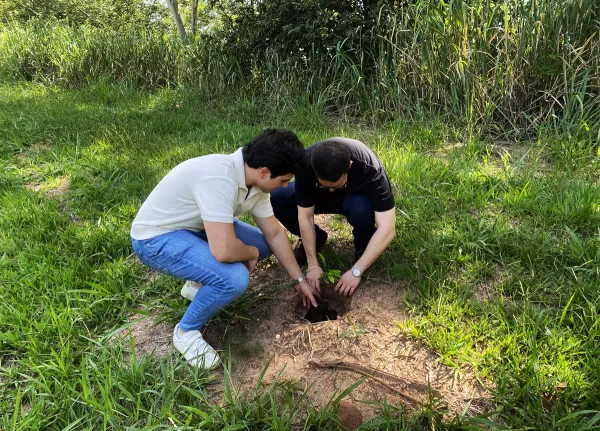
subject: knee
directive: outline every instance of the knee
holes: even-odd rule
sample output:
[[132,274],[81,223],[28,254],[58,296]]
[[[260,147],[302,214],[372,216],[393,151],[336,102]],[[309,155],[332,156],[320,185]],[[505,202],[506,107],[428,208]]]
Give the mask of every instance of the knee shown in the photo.
[[242,295],[246,290],[249,284],[250,274],[246,267],[243,263],[238,262],[230,265],[230,268],[227,273],[226,284],[228,290],[237,297]]
[[369,198],[365,195],[352,195],[344,200],[342,208],[344,215],[352,226],[371,226],[375,224],[375,221],[373,205]]

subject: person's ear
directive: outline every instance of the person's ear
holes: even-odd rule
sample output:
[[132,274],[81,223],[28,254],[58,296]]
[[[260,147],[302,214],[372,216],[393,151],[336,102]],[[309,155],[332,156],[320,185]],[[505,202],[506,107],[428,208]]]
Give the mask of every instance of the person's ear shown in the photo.
[[263,167],[259,169],[259,175],[263,180],[271,177],[271,173],[269,169],[265,167]]

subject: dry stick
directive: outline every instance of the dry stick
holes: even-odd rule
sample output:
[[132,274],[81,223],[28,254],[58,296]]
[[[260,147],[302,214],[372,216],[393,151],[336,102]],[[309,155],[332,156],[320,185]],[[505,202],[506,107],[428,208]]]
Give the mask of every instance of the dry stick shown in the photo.
[[[313,365],[319,368],[337,368],[344,369],[356,372],[364,376],[372,379],[376,381],[401,396],[419,406],[420,401],[409,395],[393,387],[381,379],[380,379],[364,370],[361,368],[370,368],[365,367],[355,364],[348,363],[343,361],[332,362],[328,363],[323,363],[313,360],[309,360],[309,364]],[[402,380],[398,376],[388,375],[394,377],[398,380]],[[378,372],[372,369],[370,370]]]
[[380,375],[392,380],[402,383],[416,385],[421,385],[419,382],[412,380],[404,378],[379,370],[369,367],[358,364],[353,364],[342,361],[332,361],[334,362],[322,363],[320,364],[324,366],[335,367],[339,367],[341,368],[350,366],[354,370],[361,371],[364,373]]

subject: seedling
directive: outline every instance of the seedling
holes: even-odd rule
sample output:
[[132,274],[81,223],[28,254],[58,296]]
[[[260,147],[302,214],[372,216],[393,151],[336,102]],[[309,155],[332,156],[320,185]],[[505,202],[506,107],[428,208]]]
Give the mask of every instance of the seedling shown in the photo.
[[[340,270],[334,269],[326,269],[328,270],[324,270],[321,276],[321,280],[323,281],[327,281],[332,284],[335,284],[338,279],[340,278],[341,274]],[[323,254],[319,253],[318,256],[319,259],[323,268],[327,268],[325,256],[324,258]]]
[[353,341],[357,340],[360,337],[366,335],[369,331],[365,328],[363,324],[356,324],[349,316],[345,316],[350,326],[350,330],[340,333],[337,339],[341,339],[346,338]]

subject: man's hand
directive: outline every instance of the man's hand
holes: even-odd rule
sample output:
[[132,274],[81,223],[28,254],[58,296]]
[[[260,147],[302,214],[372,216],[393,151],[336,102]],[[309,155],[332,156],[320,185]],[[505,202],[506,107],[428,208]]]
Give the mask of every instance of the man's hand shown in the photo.
[[310,308],[310,305],[317,307],[317,303],[315,297],[316,292],[318,297],[318,292],[315,291],[313,287],[304,280],[300,283],[298,283],[295,287],[296,290],[300,295],[302,299],[303,305],[306,308]]
[[321,267],[317,265],[317,266],[310,268],[306,275],[306,279],[309,285],[315,289],[317,293],[320,293],[320,279],[323,273]]
[[252,248],[254,248],[256,250],[255,255],[257,257],[247,260],[249,261],[244,262],[244,263],[248,270],[251,275],[254,270],[259,258],[259,252],[257,248],[253,246]]
[[339,280],[335,287],[335,292],[339,293],[340,295],[351,296],[354,292],[358,286],[361,280],[361,277],[356,277],[353,275],[351,270],[346,271]]
[[250,274],[252,274],[258,261],[258,259],[251,259],[245,262],[244,263]]

